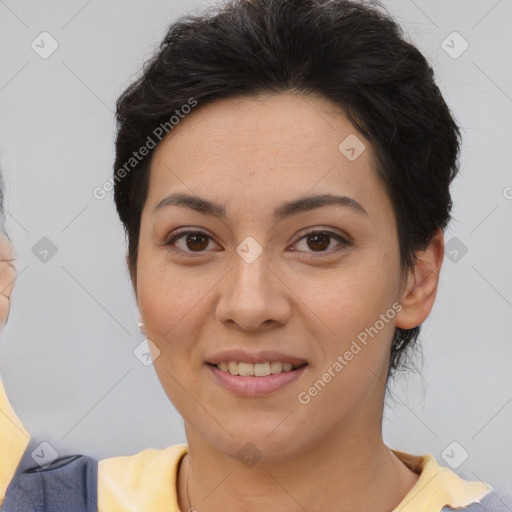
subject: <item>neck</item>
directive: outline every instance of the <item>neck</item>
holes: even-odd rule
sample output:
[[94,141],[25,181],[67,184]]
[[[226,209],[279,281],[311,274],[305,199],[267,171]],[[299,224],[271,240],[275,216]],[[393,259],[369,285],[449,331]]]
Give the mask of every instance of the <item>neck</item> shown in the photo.
[[267,462],[263,459],[251,467],[247,467],[239,460],[219,450],[207,442],[189,427],[186,432],[190,451],[179,470],[178,484],[179,506],[183,512],[194,509],[199,512],[238,511],[256,512],[263,509],[270,512],[294,509],[301,510],[321,510],[325,512],[340,511],[340,503],[345,512],[368,510],[387,512],[394,509],[417,481],[418,476],[403,464],[384,443],[381,435],[369,432],[364,435],[356,432],[339,431],[310,447],[302,449],[293,459]]

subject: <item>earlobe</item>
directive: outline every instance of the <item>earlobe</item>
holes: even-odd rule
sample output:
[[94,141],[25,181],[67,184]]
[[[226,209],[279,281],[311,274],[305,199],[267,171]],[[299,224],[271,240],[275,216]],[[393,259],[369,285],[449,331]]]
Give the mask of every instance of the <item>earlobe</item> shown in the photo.
[[145,327],[139,310],[138,317],[138,327],[141,334],[145,336],[146,334]]
[[417,259],[414,268],[409,270],[406,283],[402,291],[400,302],[402,306],[402,310],[397,314],[395,323],[396,327],[403,329],[411,329],[423,323],[431,312],[436,296],[440,272],[444,256],[444,235],[440,228],[426,249],[416,253]]

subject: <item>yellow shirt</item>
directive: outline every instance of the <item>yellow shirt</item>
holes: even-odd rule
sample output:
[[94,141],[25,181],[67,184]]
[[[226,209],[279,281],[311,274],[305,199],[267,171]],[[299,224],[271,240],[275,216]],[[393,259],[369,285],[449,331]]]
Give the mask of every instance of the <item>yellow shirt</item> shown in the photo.
[[[100,460],[98,467],[98,510],[104,512],[167,512],[178,511],[177,494],[177,478],[179,463],[187,452],[187,444],[178,444],[162,450],[148,449],[133,456],[123,456]],[[420,475],[419,479],[394,512],[438,512],[445,506],[461,508],[480,500],[491,491],[491,487],[483,482],[472,482],[464,480],[447,468],[440,466],[432,455],[415,456],[394,450],[392,451],[412,470]],[[1,380],[0,381],[0,506],[3,501],[7,487],[30,440],[29,434],[23,426],[7,399]]]
[[[170,512],[179,510],[177,500],[177,476],[179,463],[187,452],[187,444],[178,444],[163,450],[147,449],[133,456],[126,456],[104,459],[99,462],[98,479],[98,509],[105,512]],[[440,466],[432,455],[416,456],[392,450],[411,470],[421,475],[415,485],[395,509],[396,512],[438,512],[445,506],[460,508],[480,500],[492,490],[486,483],[466,481],[447,468]]]
[[6,396],[2,381],[0,380],[0,508],[4,500],[6,489],[10,482],[30,440],[30,436],[15,413]]

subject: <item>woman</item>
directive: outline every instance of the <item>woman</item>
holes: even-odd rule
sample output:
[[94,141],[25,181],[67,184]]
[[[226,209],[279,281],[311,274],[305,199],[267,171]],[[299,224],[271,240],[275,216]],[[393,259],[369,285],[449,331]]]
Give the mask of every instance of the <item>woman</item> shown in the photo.
[[[0,374],[0,507],[4,499],[7,487],[11,480],[29,442],[29,435],[12,408],[6,396]],[[16,275],[15,269],[12,263],[14,255],[9,239],[3,232],[1,180],[0,182],[0,282],[0,328],[4,325],[9,315],[10,297]]]
[[[20,421],[7,398],[0,373],[0,508],[4,500],[7,488],[13,477],[20,461],[29,443],[30,437],[28,432]],[[0,329],[4,326],[8,319],[10,307],[10,297],[16,276],[16,272],[13,262],[15,258],[14,251],[9,239],[6,234],[4,225],[3,190],[2,178],[0,173]]]
[[[377,11],[347,2],[253,0],[236,2],[202,17],[184,19],[173,25],[142,78],[130,87],[119,101],[115,172],[116,204],[129,238],[128,264],[154,364],[165,391],[184,418],[188,443],[163,450],[146,450],[133,457],[117,457],[99,462],[98,509],[103,511],[218,510],[390,510],[435,512],[447,507],[476,511],[501,509],[488,484],[464,481],[429,455],[419,457],[392,450],[384,445],[380,429],[387,378],[407,362],[407,355],[434,303],[443,254],[443,232],[452,206],[448,187],[457,170],[458,130],[432,78],[432,71],[419,52],[401,39],[397,25]],[[79,497],[87,484],[75,480],[71,488]],[[56,479],[45,488],[51,495]]]
[[382,412],[388,377],[403,366],[434,303],[443,256],[443,231],[450,219],[451,201],[449,186],[457,172],[460,133],[433,79],[433,71],[419,51],[403,39],[398,25],[377,8],[347,1],[279,0],[239,0],[174,23],[141,77],[119,98],[114,183],[116,206],[128,238],[127,264],[159,381],[184,420],[188,444],[100,461],[98,494],[100,510],[197,510],[201,512],[238,510],[413,511],[437,512],[446,507],[487,511],[496,497],[488,484],[463,480],[429,455],[415,456],[389,449],[382,440]]
[[[87,456],[75,455],[60,457],[46,440],[31,436],[20,420],[7,398],[0,374],[0,511],[5,512],[54,512],[58,511],[75,512],[92,512],[97,510],[97,461]],[[7,322],[10,308],[10,297],[16,277],[16,271],[14,266],[15,254],[4,227],[3,193],[2,178],[0,173],[0,329]]]

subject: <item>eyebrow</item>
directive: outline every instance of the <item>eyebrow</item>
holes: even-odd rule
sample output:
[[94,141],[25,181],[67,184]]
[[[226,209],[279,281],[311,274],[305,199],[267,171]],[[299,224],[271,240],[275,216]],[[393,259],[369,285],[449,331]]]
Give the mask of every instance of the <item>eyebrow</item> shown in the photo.
[[[282,220],[297,214],[313,210],[321,207],[330,206],[339,206],[351,208],[356,212],[362,214],[369,215],[361,204],[354,199],[347,196],[341,196],[330,194],[322,194],[320,195],[312,195],[286,202],[281,205],[274,210],[274,219],[278,220]],[[225,220],[227,216],[225,207],[218,203],[197,196],[180,193],[176,193],[166,197],[157,204],[153,212],[153,214],[165,207],[170,206],[176,206],[188,208],[202,214]]]

